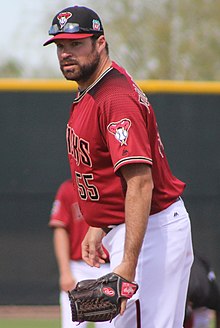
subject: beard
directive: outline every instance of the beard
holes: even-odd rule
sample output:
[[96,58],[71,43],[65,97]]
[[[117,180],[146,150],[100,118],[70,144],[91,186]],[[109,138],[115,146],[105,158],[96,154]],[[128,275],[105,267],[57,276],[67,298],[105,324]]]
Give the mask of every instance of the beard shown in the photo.
[[88,59],[87,63],[83,64],[81,64],[76,60],[72,60],[70,59],[65,61],[65,65],[64,63],[63,66],[61,62],[60,68],[64,76],[67,80],[75,81],[78,83],[83,82],[83,83],[90,79],[90,78],[95,72],[100,62],[100,56],[98,52],[93,49],[93,50]]

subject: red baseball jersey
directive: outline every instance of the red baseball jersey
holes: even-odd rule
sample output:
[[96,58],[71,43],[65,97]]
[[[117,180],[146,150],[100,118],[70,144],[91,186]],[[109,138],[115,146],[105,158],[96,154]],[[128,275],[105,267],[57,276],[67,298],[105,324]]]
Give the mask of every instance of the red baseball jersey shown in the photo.
[[100,77],[74,100],[66,134],[68,154],[73,179],[78,190],[78,198],[83,215],[88,224],[94,226],[116,225],[124,222],[124,205],[126,186],[124,181],[120,174],[120,168],[131,163],[143,163],[151,166],[154,184],[151,208],[151,214],[157,213],[171,205],[183,192],[185,184],[172,175],[164,152],[164,148],[159,133],[154,112],[146,96],[139,88],[125,70],[113,62],[111,67],[106,70]]
[[50,217],[49,226],[53,228],[56,227],[62,227],[66,229],[69,235],[70,247],[71,252],[70,257],[73,260],[77,260],[81,259],[81,244],[84,237],[88,229],[88,225],[85,221],[80,211],[78,204],[76,195],[74,192],[73,184],[71,180],[66,180],[68,181],[63,182],[59,188],[55,197]]

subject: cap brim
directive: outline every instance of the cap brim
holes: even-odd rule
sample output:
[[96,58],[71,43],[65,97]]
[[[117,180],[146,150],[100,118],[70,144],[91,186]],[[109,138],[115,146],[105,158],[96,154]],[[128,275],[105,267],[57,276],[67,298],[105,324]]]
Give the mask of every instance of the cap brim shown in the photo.
[[56,35],[55,36],[44,43],[43,46],[49,45],[50,44],[56,41],[56,40],[69,39],[82,39],[93,36],[93,34],[83,34],[77,33],[79,34],[75,33],[60,33]]

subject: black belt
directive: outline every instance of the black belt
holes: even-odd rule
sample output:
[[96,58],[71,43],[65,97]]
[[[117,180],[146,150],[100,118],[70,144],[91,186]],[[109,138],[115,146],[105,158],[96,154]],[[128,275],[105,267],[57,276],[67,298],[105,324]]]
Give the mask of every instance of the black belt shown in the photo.
[[115,225],[111,226],[109,226],[101,227],[102,230],[107,234],[115,227],[117,226]]
[[114,228],[105,227],[100,228],[107,234]]

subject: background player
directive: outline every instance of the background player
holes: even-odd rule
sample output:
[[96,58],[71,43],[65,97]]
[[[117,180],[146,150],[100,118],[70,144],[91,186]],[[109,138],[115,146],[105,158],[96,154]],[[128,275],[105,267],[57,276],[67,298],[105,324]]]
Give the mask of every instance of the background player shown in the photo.
[[182,328],[184,316],[186,297],[192,257],[191,231],[189,217],[181,197],[185,184],[172,175],[158,130],[154,112],[145,95],[126,72],[108,57],[108,47],[100,18],[93,10],[83,7],[76,6],[62,9],[54,18],[49,32],[52,37],[45,44],[56,43],[60,67],[65,77],[78,83],[79,92],[73,103],[72,110],[67,129],[67,144],[72,176],[78,190],[78,200],[85,219],[90,226],[82,245],[82,257],[91,266],[98,267],[105,262],[106,257],[102,245],[102,241],[109,252],[111,270],[130,281],[136,280],[139,285],[139,290],[130,301],[122,301],[121,314],[115,318],[115,327],[126,328],[131,327]]
[[[103,265],[100,269],[89,267],[81,258],[81,243],[87,231],[88,227],[80,211],[74,192],[73,184],[71,180],[67,180],[61,184],[56,194],[51,213],[49,226],[53,228],[54,238],[54,248],[59,270],[59,282],[61,291],[60,296],[61,312],[62,328],[69,328],[76,327],[78,323],[73,323],[71,317],[70,304],[67,291],[73,289],[78,281],[91,278],[95,279],[102,275],[106,274],[110,272],[109,264],[107,263]],[[96,323],[96,327],[114,327],[113,323]],[[82,323],[80,327],[86,327],[87,323]]]
[[210,316],[211,309],[214,313],[215,325],[216,328],[220,328],[220,291],[219,286],[216,279],[216,276],[208,260],[202,255],[195,252],[195,257],[194,262],[192,266],[189,285],[187,298],[188,314],[186,317],[184,328],[209,328],[211,324],[211,314]]

